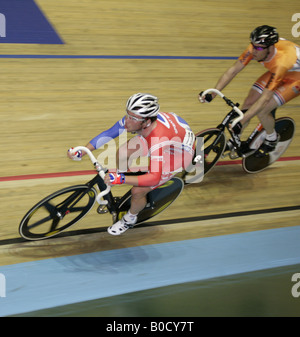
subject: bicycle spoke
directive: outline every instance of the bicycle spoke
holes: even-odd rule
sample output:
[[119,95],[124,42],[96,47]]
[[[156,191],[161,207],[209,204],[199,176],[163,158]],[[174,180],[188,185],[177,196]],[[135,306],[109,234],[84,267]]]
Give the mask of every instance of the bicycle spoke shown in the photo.
[[71,213],[80,212],[84,210],[86,206],[81,206],[83,207],[71,207],[70,210],[69,208],[65,214]]
[[46,202],[42,205],[44,206],[51,216],[52,215],[55,213],[55,214],[57,213],[56,206],[52,205],[50,202]]
[[[76,196],[77,200],[70,200],[70,197],[66,198],[63,202],[60,203],[61,207],[55,206],[48,202],[43,205],[50,214],[50,216],[55,217],[63,217],[68,214],[71,213],[80,212],[84,210],[86,206],[78,206],[76,207],[72,205],[75,205],[79,202],[84,194],[80,194],[82,195]],[[71,201],[74,203],[73,204],[67,208],[67,203]]]
[[27,226],[29,230],[30,229],[34,228],[49,221],[53,218],[50,215],[32,224]]
[[[210,153],[212,149],[213,151],[214,147],[214,143],[211,143],[211,144],[204,148],[204,154],[206,155]],[[204,143],[204,145],[211,139],[213,135],[209,135],[209,136],[205,138]]]
[[30,225],[28,225],[28,229],[32,229],[36,227],[46,223],[52,220],[53,220],[51,227],[52,228],[53,228],[53,224],[55,224],[55,229],[60,220],[58,216],[58,212],[55,206],[53,205],[49,202],[45,202],[43,205],[43,206],[49,213],[49,215],[35,222]]
[[208,146],[208,147],[204,149],[204,154],[207,155],[210,153],[213,148],[213,146],[212,145]]
[[215,135],[213,134],[208,135],[205,139],[204,142],[205,143],[209,140]]
[[54,229],[55,231],[60,221],[60,218],[56,217],[53,219],[53,221],[50,228],[50,232],[54,231]]
[[[59,202],[61,203],[57,205],[57,209],[62,209],[62,207],[68,208],[66,207],[72,207],[72,206],[77,204],[85,195],[87,193],[83,193],[82,191],[77,192],[73,193],[64,200],[65,201]],[[72,205],[70,206],[69,206],[70,204]],[[74,203],[72,204],[70,203]],[[64,211],[63,213],[65,213]]]

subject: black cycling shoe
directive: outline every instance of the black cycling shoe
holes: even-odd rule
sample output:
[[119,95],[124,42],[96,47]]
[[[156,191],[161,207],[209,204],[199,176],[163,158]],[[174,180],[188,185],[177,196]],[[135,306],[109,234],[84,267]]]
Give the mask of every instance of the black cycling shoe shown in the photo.
[[[236,151],[232,142],[229,140],[226,145],[223,153],[223,157],[227,156],[227,155],[235,157],[239,157],[240,155],[244,157],[246,157],[254,153],[256,151],[250,148],[249,147],[249,143],[246,141],[241,141],[241,145],[239,149],[239,155],[237,155]],[[231,154],[235,151],[235,155]],[[225,153],[228,152],[230,153]]]
[[277,139],[274,141],[270,141],[266,139],[265,140],[258,150],[256,151],[255,156],[255,157],[259,157],[259,158],[267,156],[270,152],[274,151],[280,139],[280,136],[281,135],[277,134]]
[[254,153],[256,151],[254,150],[249,147],[249,143],[246,141],[242,141],[241,143],[240,152],[244,158],[245,157],[246,157]]

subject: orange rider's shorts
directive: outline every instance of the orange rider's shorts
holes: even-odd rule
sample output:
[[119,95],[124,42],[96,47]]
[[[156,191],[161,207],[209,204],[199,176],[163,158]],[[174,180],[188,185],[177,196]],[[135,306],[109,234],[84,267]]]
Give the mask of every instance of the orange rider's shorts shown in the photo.
[[[289,76],[283,79],[279,86],[274,90],[274,94],[273,96],[279,107],[280,106],[286,103],[292,99],[300,95],[300,83],[299,72],[293,76],[294,72],[291,72]],[[261,76],[255,83],[252,87],[261,94],[264,89],[272,76],[271,72],[268,71]]]

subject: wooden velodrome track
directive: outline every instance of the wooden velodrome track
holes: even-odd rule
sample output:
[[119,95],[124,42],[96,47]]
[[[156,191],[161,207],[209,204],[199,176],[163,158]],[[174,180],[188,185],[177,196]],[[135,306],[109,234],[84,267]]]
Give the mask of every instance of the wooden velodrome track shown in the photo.
[[[66,159],[66,151],[70,146],[84,145],[93,137],[123,117],[127,98],[135,92],[149,92],[159,97],[162,111],[174,111],[188,121],[195,132],[217,125],[227,110],[221,98],[203,106],[197,99],[198,92],[214,86],[219,76],[235,61],[226,57],[238,57],[247,45],[250,31],[258,25],[267,24],[276,26],[281,36],[299,43],[291,34],[292,15],[300,9],[296,0],[278,1],[254,0],[250,2],[236,1],[164,0],[144,1],[60,0],[37,0],[38,4],[66,44],[60,45],[16,44],[1,44],[1,55],[11,55],[0,60],[1,124],[0,212],[1,216],[0,239],[0,265],[4,265],[47,258],[140,245],[299,225],[300,211],[300,132],[296,128],[296,135],[283,160],[261,173],[250,175],[243,172],[241,165],[233,161],[228,165],[219,165],[201,183],[188,186],[177,201],[148,226],[144,225],[127,232],[124,236],[112,237],[104,229],[112,223],[109,215],[98,215],[95,208],[79,223],[69,230],[83,230],[80,234],[36,242],[24,242],[18,235],[18,224],[27,210],[43,197],[63,187],[86,182],[92,175],[65,176],[66,172],[92,170],[89,160],[74,162]],[[264,70],[259,64],[252,62],[223,93],[241,104],[251,85]],[[300,126],[300,97],[278,110],[278,117],[289,116]],[[13,55],[37,55],[42,57],[17,58]],[[100,228],[99,232],[89,233],[84,230]],[[48,177],[52,173],[59,173],[57,177]],[[152,56],[167,56],[165,59]],[[65,57],[50,58],[54,55]],[[34,175],[28,180],[26,175]]]

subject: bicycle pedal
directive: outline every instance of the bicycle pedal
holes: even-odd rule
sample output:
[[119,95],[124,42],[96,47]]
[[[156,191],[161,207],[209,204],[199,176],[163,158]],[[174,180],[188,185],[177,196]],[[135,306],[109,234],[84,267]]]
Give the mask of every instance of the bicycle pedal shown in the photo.
[[100,205],[99,207],[98,205],[97,212],[100,214],[104,214],[108,213],[108,209],[107,209],[106,205]]
[[229,154],[230,159],[236,159],[240,157],[235,150],[231,150]]

